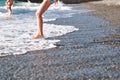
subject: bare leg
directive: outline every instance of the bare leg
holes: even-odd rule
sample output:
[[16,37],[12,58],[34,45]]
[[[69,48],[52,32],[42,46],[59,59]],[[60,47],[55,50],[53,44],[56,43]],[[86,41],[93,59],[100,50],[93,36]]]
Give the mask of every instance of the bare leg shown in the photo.
[[48,8],[51,4],[50,0],[43,0],[43,2],[42,2],[40,7],[37,11],[36,14],[37,20],[37,24],[38,28],[35,34],[32,35],[32,39],[42,38],[43,36],[43,22],[42,15]]
[[12,14],[12,10],[11,7],[13,4],[14,0],[6,0],[6,5],[8,12],[9,16],[10,15]]
[[9,16],[10,14],[11,16],[12,12],[11,6],[7,6]]

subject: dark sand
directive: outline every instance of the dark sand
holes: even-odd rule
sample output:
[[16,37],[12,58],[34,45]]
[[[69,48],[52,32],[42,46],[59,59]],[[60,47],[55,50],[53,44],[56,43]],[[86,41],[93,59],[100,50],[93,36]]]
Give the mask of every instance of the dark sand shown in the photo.
[[97,4],[93,3],[95,4],[91,3],[86,3],[86,8],[94,10],[97,10],[92,13],[92,14],[100,17],[101,18],[102,18],[109,21],[111,23],[115,25],[118,25],[120,28],[120,5],[111,5],[101,4]]
[[110,21],[108,22],[112,25],[118,26],[119,28],[117,30],[118,34],[113,35],[112,37],[115,39],[119,39],[120,41],[120,5],[114,5],[114,3],[108,5],[106,4],[100,4],[90,3],[86,3],[86,8],[89,9],[96,10],[90,14],[93,15],[94,15],[99,17],[105,20]]
[[[48,38],[51,39],[60,39],[61,41],[55,45],[59,46],[58,47],[53,49],[37,51],[30,51],[23,55],[20,55],[0,57],[0,80],[120,80],[120,39],[112,36],[117,35],[118,35],[117,29],[118,31],[119,27],[119,21],[118,16],[120,16],[115,14],[120,11],[120,10],[115,8],[116,10],[112,13],[117,16],[115,20],[115,17],[111,19],[111,10],[114,10],[114,5],[112,8],[111,5],[109,9],[107,12],[102,9],[99,7],[95,6],[97,5],[91,6],[91,4],[73,4],[69,5],[75,7],[72,9],[77,9],[79,13],[74,13],[72,17],[66,18],[61,18],[54,21],[46,22],[50,24],[52,24],[51,23],[63,25],[69,25],[74,26],[80,30],[78,31],[72,32],[68,34],[61,36],[53,38]],[[89,5],[89,9],[97,9],[98,11],[96,12],[91,12],[83,14],[80,14],[79,11],[83,8],[88,8]],[[105,16],[103,15],[109,15],[109,18]],[[104,5],[104,9],[108,7]],[[98,8],[99,9],[101,10],[100,12],[99,12]]]

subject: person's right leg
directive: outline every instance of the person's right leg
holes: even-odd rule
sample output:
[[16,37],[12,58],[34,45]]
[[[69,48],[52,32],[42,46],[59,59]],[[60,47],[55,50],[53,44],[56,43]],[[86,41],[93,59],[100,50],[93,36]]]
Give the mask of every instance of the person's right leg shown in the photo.
[[7,8],[9,16],[12,12],[11,8],[11,4],[9,3],[7,3]]
[[8,0],[6,3],[7,8],[9,16],[11,14],[12,12],[11,6],[13,5],[14,0]]
[[47,10],[51,3],[50,0],[43,0],[43,2],[42,2],[40,7],[37,11],[36,14],[37,20],[37,24],[38,28],[36,33],[32,35],[32,39],[41,38],[43,37],[43,23],[42,14]]

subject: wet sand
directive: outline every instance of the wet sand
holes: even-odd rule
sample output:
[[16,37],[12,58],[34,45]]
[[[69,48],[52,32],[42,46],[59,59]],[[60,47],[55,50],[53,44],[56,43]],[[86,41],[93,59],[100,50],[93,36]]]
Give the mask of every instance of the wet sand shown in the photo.
[[[55,44],[59,47],[47,50],[30,51],[23,55],[14,55],[2,57],[0,57],[0,79],[3,80],[120,80],[120,42],[119,38],[116,38],[112,36],[114,35],[118,35],[119,24],[117,24],[113,19],[113,23],[109,22],[112,18],[107,19],[103,16],[106,12],[106,10],[100,13],[101,15],[99,15],[99,12],[91,12],[83,14],[80,14],[79,12],[82,8],[93,9],[91,10],[97,9],[97,10],[102,8],[97,7],[93,8],[94,7],[90,5],[92,4],[71,4],[67,6],[72,6],[73,8],[78,10],[78,13],[75,13],[70,17],[68,18],[60,18],[54,21],[49,21],[45,23],[54,24],[52,23],[59,25],[69,25],[74,26],[80,30],[64,35],[48,39],[58,39],[62,40],[58,43]],[[110,10],[115,8],[111,7]],[[117,20],[117,16],[116,14],[116,18]]]
[[86,8],[89,9],[96,10],[90,14],[96,16],[98,16],[98,17],[103,19],[109,21],[110,24],[113,25],[117,26],[118,27],[117,31],[118,33],[112,36],[111,37],[115,39],[118,39],[119,42],[120,38],[120,1],[118,0],[107,0],[110,2],[108,2],[104,0],[102,1],[94,2],[86,3]]
[[[102,4],[98,3],[100,4],[94,2],[92,3],[91,1],[90,3],[86,3],[86,8],[90,9],[95,10],[92,14],[93,15],[99,16],[99,17],[109,21],[111,23],[115,25],[116,25],[120,26],[120,21],[119,23],[120,19],[120,5],[117,5],[117,2],[115,5],[112,3],[110,4],[106,2],[106,4],[100,3]],[[120,2],[120,1],[119,0],[119,2]]]

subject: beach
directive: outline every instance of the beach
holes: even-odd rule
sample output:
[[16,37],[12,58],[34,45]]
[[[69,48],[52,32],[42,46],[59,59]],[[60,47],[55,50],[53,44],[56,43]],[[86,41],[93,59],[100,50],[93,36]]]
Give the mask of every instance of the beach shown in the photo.
[[[78,12],[71,12],[72,16],[66,18],[66,17],[60,18],[62,17],[60,17],[55,20],[49,21],[45,21],[44,23],[48,24],[61,25],[70,26],[74,26],[77,30],[68,33],[60,36],[48,37],[47,40],[61,40],[55,44],[57,47],[44,50],[36,50],[28,51],[24,54],[14,55],[1,56],[0,59],[0,79],[3,80],[119,80],[120,78],[120,38],[119,33],[120,25],[119,21],[120,21],[119,16],[120,10],[119,5],[109,5],[109,6],[105,4],[85,3],[81,3],[83,4],[65,4],[68,6],[72,7],[73,10],[78,10],[78,11]],[[79,13],[79,11],[79,10],[83,10],[81,9],[87,9],[85,10],[89,12],[83,13]]]
[[119,5],[120,1],[119,0],[115,1],[116,0],[108,0],[108,1],[112,1],[107,3],[107,1],[105,3],[101,2],[101,4],[98,0],[98,2],[94,2],[86,3],[88,6],[85,7],[91,9],[97,10],[91,14],[93,14],[102,18],[109,21],[111,23],[115,25],[118,25],[119,27],[120,23],[119,24],[120,17],[119,13],[120,7],[120,3]]

